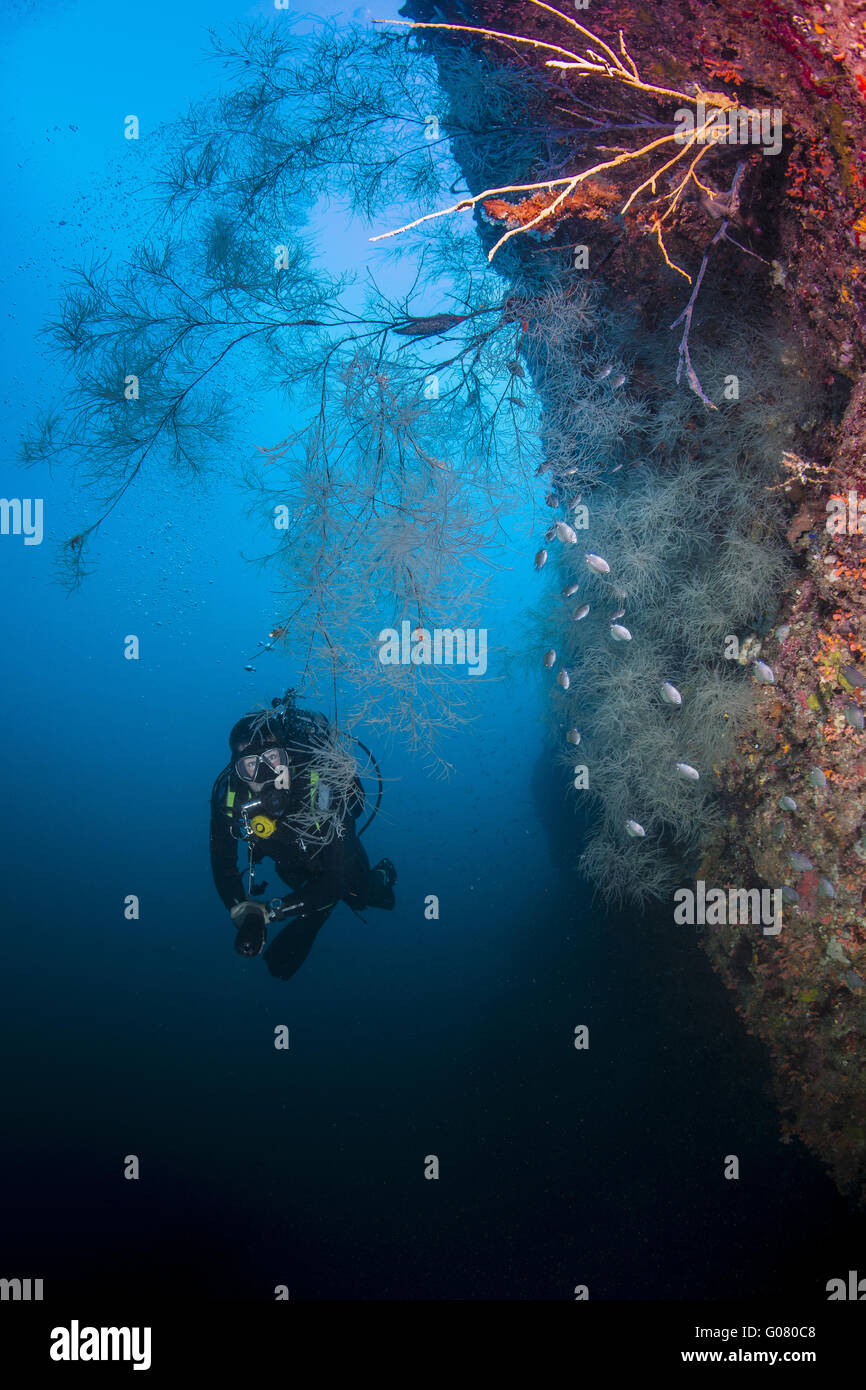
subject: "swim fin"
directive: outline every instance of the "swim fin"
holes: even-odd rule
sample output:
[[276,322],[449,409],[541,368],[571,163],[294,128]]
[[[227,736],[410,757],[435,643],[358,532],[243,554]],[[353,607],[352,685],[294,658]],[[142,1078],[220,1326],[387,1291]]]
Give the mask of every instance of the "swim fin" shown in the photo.
[[368,905],[390,910],[394,908],[396,903],[393,886],[397,879],[397,871],[389,859],[383,858],[371,870],[368,884],[367,899]]

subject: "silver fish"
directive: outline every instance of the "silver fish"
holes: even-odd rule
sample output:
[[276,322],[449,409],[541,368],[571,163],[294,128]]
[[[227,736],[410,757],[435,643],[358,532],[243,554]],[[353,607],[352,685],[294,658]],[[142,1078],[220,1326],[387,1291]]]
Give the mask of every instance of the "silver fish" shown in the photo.
[[581,741],[581,735],[576,727],[572,727],[566,734],[566,738],[567,742],[575,746],[579,745]]
[[556,661],[556,653],[555,649],[549,649],[544,657],[544,665],[546,669],[551,669]]
[[542,548],[536,553],[535,560],[535,567],[536,571],[541,570],[548,560],[548,553],[546,549]]
[[794,798],[788,795],[783,795],[778,800],[778,804],[781,809],[792,812],[797,810],[797,804]]
[[822,789],[826,788],[828,784],[827,777],[821,768],[817,767],[813,767],[810,772],[808,778],[809,783],[814,787]]
[[616,641],[630,642],[632,639],[632,635],[629,629],[619,623],[615,623],[610,626],[610,633],[612,638]]
[[605,379],[610,375],[613,370],[613,364],[608,364],[599,372],[596,379],[600,381]]
[[626,382],[626,377],[624,373],[620,373],[612,378],[611,384],[615,389],[620,387]]
[[625,609],[619,608],[609,616],[612,622],[616,621],[621,618],[625,615]]
[[678,707],[682,705],[682,696],[678,689],[670,682],[666,681],[662,685],[660,689],[660,693],[663,700],[670,705]]
[[570,676],[569,672],[566,668],[562,668],[559,672],[557,678],[558,683],[563,690],[568,690],[570,686]]
[[753,672],[757,680],[761,683],[773,684],[776,680],[772,668],[763,661],[758,660],[753,663]]
[[606,560],[595,554],[586,552],[585,557],[588,567],[596,573],[601,574],[610,574],[610,567]]
[[643,827],[637,822],[633,820],[627,820],[625,823],[625,829],[629,836],[633,838],[643,838],[646,833]]
[[695,768],[688,764],[683,762],[676,762],[675,767],[677,772],[680,777],[686,780],[696,781],[700,780],[700,774]]
[[575,531],[571,526],[564,522],[560,521],[555,523],[555,530],[557,538],[564,543],[573,544],[577,542],[577,535]]
[[582,604],[576,611],[573,616],[573,621],[582,621],[590,612],[590,604]]
[[575,582],[565,587],[561,592],[563,597],[570,597],[579,591],[579,583]]

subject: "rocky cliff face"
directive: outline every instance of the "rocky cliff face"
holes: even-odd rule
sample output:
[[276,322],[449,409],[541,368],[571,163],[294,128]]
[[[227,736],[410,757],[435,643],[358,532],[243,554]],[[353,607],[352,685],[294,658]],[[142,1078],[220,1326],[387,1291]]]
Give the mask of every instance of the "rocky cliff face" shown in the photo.
[[[666,394],[692,391],[707,414],[723,402],[694,346],[702,333],[720,354],[733,335],[727,327],[713,340],[713,323],[739,324],[744,339],[781,344],[776,357],[753,369],[741,402],[750,424],[735,440],[729,467],[745,471],[749,447],[774,459],[766,509],[780,509],[790,563],[789,579],[768,602],[766,620],[738,633],[739,657],[758,676],[751,713],[739,716],[735,752],[709,770],[722,814],[705,825],[701,850],[680,873],[723,887],[784,888],[783,930],[772,936],[749,924],[708,924],[700,939],[751,1030],[764,1040],[772,1056],[786,1132],[798,1134],[820,1154],[844,1192],[866,1201],[866,646],[864,603],[866,508],[866,401],[862,379],[866,318],[866,3],[794,4],[789,0],[592,4],[559,14],[528,0],[411,0],[405,12],[416,21],[466,27],[440,41],[477,45],[493,61],[523,75],[549,127],[546,151],[502,183],[550,185],[496,193],[475,210],[487,249],[506,230],[520,229],[508,252],[522,257],[586,247],[586,275],[632,314],[636,387],[660,421]],[[709,448],[703,421],[678,417],[681,436],[657,470],[660,479]],[[664,138],[689,122],[707,137],[684,149]],[[685,308],[665,372],[658,344]],[[471,194],[479,191],[472,150],[458,149]],[[738,378],[733,348],[717,380]],[[474,26],[512,37],[498,38],[464,32]],[[720,662],[738,653],[718,650]]]

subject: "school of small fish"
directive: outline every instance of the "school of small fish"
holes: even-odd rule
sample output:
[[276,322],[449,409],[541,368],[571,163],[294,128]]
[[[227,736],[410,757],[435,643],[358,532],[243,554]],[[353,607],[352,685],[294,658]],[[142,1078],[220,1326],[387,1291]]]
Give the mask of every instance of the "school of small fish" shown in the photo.
[[[610,616],[609,633],[614,641],[625,643],[632,642],[632,632],[619,621],[625,614],[625,607],[619,607]],[[544,536],[547,541],[556,538],[567,544],[575,544],[578,539],[573,527],[558,520]],[[665,680],[658,690],[662,701],[673,708],[682,707],[683,695],[671,681]],[[606,558],[588,551],[585,555],[586,566],[596,575],[607,576],[612,572]],[[700,771],[687,762],[676,762],[675,767],[677,775],[684,781],[696,783],[700,780]],[[756,679],[768,684],[774,681],[773,672],[764,662],[757,661],[752,664]],[[632,838],[645,839],[646,831],[637,820],[630,819],[624,823],[627,834]],[[570,688],[570,671],[562,666],[557,674],[557,683],[565,692]],[[573,622],[583,621],[590,612],[590,603],[584,603],[577,608],[573,615]],[[572,726],[565,734],[568,743],[576,747],[581,741],[581,733]],[[579,582],[571,582],[560,591],[563,598],[571,598],[579,591]],[[546,669],[552,669],[557,659],[555,648],[550,648],[543,659]],[[547,550],[540,550],[536,556],[535,567],[539,571],[548,559]],[[583,788],[582,768],[579,764],[575,769],[575,788]],[[781,804],[791,803],[789,809],[796,809],[792,798],[783,798]],[[624,590],[613,590],[621,595]],[[604,375],[608,375],[611,369],[606,369]],[[615,377],[612,384],[618,384]]]
[[[576,515],[582,508],[581,493],[570,495],[562,480],[575,477],[581,469],[576,465],[561,471],[544,501],[551,508],[561,505],[574,513],[578,526],[586,520]],[[555,540],[567,546],[578,544],[576,528],[564,520],[556,520],[544,532],[546,546]],[[620,621],[626,617],[626,607],[620,606],[608,615],[609,635],[614,642],[626,644],[633,642],[633,633]],[[776,678],[772,666],[749,652],[742,664],[751,664],[753,677],[758,684],[773,686]],[[682,708],[684,696],[672,681],[665,679],[657,690],[662,703],[674,710]],[[596,381],[609,383],[609,388],[618,389],[627,383],[626,373],[615,371],[614,364],[608,363],[597,372]],[[586,567],[594,574],[603,578],[611,575],[611,566],[603,556],[593,552],[584,552]],[[700,770],[685,761],[676,761],[673,769],[682,781],[697,784],[701,778]],[[851,727],[862,731],[866,723],[862,710],[853,700],[845,707],[844,716]],[[802,872],[811,871],[812,863],[804,853],[797,851],[788,855],[792,868]],[[827,777],[821,768],[813,767],[808,774],[808,783],[820,791],[827,787]],[[623,822],[627,835],[634,839],[644,839],[647,831],[636,819]],[[563,692],[571,688],[570,668],[560,665],[556,679]],[[797,801],[788,794],[778,797],[779,808],[787,812],[797,812]],[[866,685],[866,678],[852,668],[844,668],[843,673],[854,686]],[[592,606],[587,602],[578,606],[572,615],[573,622],[582,622],[590,613]],[[535,555],[534,568],[538,573],[548,563],[549,551],[543,547]],[[570,599],[579,592],[580,582],[575,580],[561,588],[562,599]],[[575,725],[565,732],[566,743],[575,747],[581,743],[581,734]],[[835,895],[833,884],[825,878],[818,881],[818,892],[829,898]],[[557,664],[557,651],[551,647],[543,658],[545,669],[552,670]],[[583,788],[586,769],[579,764],[574,767],[576,788]],[[788,903],[797,903],[800,897],[793,888],[786,886],[782,893]],[[626,590],[609,583],[609,591],[620,600],[626,597]],[[787,639],[790,629],[781,626],[775,634],[780,644]],[[543,462],[536,470],[536,476],[548,471]],[[780,836],[785,823],[780,821],[778,825]]]

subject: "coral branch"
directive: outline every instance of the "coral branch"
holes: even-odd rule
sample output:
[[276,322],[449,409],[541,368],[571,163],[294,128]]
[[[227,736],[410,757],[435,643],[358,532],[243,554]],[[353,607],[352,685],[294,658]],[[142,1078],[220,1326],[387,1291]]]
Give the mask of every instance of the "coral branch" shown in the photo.
[[[693,94],[644,82],[627,50],[622,32],[619,36],[622,59],[603,40],[573,19],[541,0],[530,0],[531,4],[556,16],[578,32],[590,45],[583,56],[557,45],[528,36],[457,24],[392,21],[398,25],[414,29],[476,34],[480,36],[529,46],[560,54],[561,59],[547,59],[546,66],[607,78],[633,90],[676,101],[694,108],[696,113],[695,126],[687,139],[677,130],[632,151],[627,151],[566,178],[488,190],[433,213],[429,213],[398,228],[371,238],[377,241],[400,235],[428,221],[475,207],[477,203],[496,195],[512,192],[535,192],[557,188],[565,189],[529,222],[508,231],[497,241],[487,256],[490,261],[502,245],[519,232],[528,231],[550,216],[564,204],[580,183],[608,170],[642,159],[674,141],[683,141],[682,149],[655,169],[631,191],[620,211],[625,214],[640,195],[649,189],[655,194],[659,178],[683,159],[712,125],[716,111],[732,109],[737,103],[725,93],[699,91]],[[694,173],[696,166],[712,146],[708,144],[693,160],[684,178],[670,196],[665,218],[675,208],[685,189],[693,179],[702,188]],[[699,127],[697,120],[698,102],[703,104],[704,118]],[[672,264],[664,251],[659,231],[659,242],[668,264]]]
[[[680,384],[684,366],[689,385],[707,407],[714,410],[718,408],[709,399],[704,392],[699,378],[691,361],[689,347],[689,335],[694,309],[708,263],[711,250],[720,241],[728,239],[726,235],[730,219],[725,219],[705,250],[699,271],[693,286],[690,298],[685,308],[671,325],[671,330],[681,322],[685,323],[684,331],[679,347],[679,355],[676,382]],[[745,164],[741,161],[738,165],[728,196],[730,208],[734,212],[738,204],[739,185],[745,169]]]

